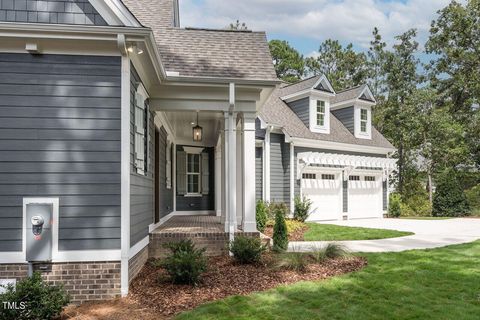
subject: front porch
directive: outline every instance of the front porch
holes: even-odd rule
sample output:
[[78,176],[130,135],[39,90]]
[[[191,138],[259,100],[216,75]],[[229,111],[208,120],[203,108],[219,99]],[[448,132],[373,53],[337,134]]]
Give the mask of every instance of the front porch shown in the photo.
[[[187,239],[191,239],[198,248],[206,248],[206,254],[211,256],[224,254],[228,252],[229,233],[225,232],[221,216],[203,215],[187,215],[185,216],[174,216],[150,233],[149,257],[158,258],[163,256],[169,251],[163,247],[166,243]],[[234,235],[259,236],[259,232],[246,232],[236,229]]]

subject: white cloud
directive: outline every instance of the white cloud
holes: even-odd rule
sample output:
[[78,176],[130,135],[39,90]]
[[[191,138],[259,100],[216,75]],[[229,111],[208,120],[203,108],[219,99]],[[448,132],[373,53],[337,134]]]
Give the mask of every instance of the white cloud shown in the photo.
[[368,47],[372,30],[376,26],[380,29],[380,33],[389,44],[393,43],[394,36],[402,33],[411,28],[417,28],[419,32],[419,39],[422,43],[427,37],[431,21],[436,15],[436,11],[447,5],[450,0],[414,0],[398,1],[390,0],[386,1],[372,0],[205,0],[201,2],[193,0],[180,0],[181,10],[181,21],[183,26],[222,28],[237,20],[246,23],[248,27],[254,30],[264,30],[268,33],[283,34],[287,36],[311,38],[320,42],[328,38],[338,39],[343,42],[350,42],[362,47]]

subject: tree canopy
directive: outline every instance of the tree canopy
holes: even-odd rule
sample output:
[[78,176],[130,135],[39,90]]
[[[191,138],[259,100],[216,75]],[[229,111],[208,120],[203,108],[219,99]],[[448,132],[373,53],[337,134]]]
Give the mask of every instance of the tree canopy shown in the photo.
[[305,62],[303,56],[286,41],[276,40],[272,40],[269,42],[269,46],[277,76],[284,81],[292,83],[300,80],[304,74],[305,70]]

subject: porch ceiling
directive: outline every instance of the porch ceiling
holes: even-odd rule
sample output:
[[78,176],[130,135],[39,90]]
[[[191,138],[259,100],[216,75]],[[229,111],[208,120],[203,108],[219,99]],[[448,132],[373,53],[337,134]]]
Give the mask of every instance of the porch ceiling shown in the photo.
[[[199,143],[194,143],[192,136],[192,129],[196,124],[196,119],[197,113],[193,111],[167,111],[165,114],[174,132],[177,145],[178,144],[196,145]],[[221,128],[221,121],[223,120],[223,116],[221,112],[199,112],[199,124],[203,129],[203,140],[200,145],[209,146],[216,146],[218,135]]]

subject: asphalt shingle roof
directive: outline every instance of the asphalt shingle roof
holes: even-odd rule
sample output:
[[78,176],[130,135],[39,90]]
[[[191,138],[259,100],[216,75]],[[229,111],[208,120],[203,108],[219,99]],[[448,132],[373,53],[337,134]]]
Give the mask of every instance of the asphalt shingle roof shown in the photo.
[[[330,114],[330,134],[316,133],[310,131],[310,130],[280,97],[291,94],[292,85],[276,89],[260,110],[259,115],[262,119],[269,124],[275,125],[283,128],[290,137],[327,141],[377,147],[393,148],[392,144],[377,130],[372,125],[372,139],[358,139],[332,114]],[[302,88],[303,84],[298,84],[297,89]]]
[[166,70],[172,72],[178,72],[180,76],[234,78],[258,80],[277,80],[265,32],[197,29],[189,28],[173,28],[173,12],[169,1],[149,0],[123,0],[124,3],[141,24],[152,29],[155,37],[162,60]]
[[362,92],[367,86],[368,85],[365,84],[358,86],[341,91],[336,93],[335,97],[331,100],[332,104],[344,101],[347,101],[359,98],[359,97]]

